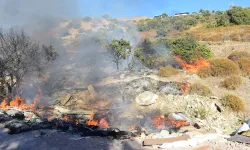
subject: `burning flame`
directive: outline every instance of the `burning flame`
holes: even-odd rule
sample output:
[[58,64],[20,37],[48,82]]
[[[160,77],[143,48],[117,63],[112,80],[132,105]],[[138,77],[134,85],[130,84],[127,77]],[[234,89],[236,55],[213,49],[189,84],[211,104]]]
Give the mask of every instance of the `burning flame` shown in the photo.
[[170,118],[167,119],[167,120],[169,124],[170,124],[178,128],[181,127],[190,125],[190,123],[188,121],[184,120],[174,120]]
[[156,117],[152,119],[152,122],[155,128],[157,129],[161,129],[165,127],[165,117],[163,116],[156,116]]
[[94,120],[94,114],[92,113],[91,112],[89,120],[87,121],[87,125],[90,126],[98,126],[98,121],[96,120]]
[[94,119],[94,114],[92,113],[91,112],[90,117],[86,124],[89,126],[97,126],[101,128],[110,128],[109,124],[105,118],[101,118],[100,121]]
[[5,99],[1,102],[0,107],[1,108],[16,107],[18,107],[25,110],[28,109],[35,109],[36,105],[38,101],[37,97],[36,99],[35,97],[34,100],[33,104],[26,104],[25,98],[24,100],[22,97],[18,96],[16,98],[10,101],[9,105],[7,105],[7,100]]
[[180,63],[181,67],[189,72],[194,73],[196,73],[200,68],[205,67],[209,67],[210,65],[210,63],[206,60],[200,57],[199,57],[197,61],[190,64],[187,63],[179,57],[175,56],[174,59],[175,57],[176,61]]
[[0,107],[0,108],[4,108],[7,107],[7,100],[5,99],[1,102]]
[[188,93],[189,90],[191,85],[190,83],[185,81],[185,83],[184,81],[181,85],[181,89],[183,95],[184,94]]
[[105,118],[101,118],[99,122],[99,127],[102,128],[109,128],[110,127],[108,123]]

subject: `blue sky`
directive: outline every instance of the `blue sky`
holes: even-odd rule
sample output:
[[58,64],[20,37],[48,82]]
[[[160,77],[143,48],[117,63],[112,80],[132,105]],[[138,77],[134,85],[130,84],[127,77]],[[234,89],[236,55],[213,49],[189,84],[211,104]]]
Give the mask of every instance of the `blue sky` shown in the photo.
[[78,5],[80,11],[80,15],[87,16],[100,16],[103,14],[109,14],[113,17],[121,17],[144,16],[148,16],[150,17],[164,13],[171,15],[178,12],[198,12],[200,8],[208,10],[225,10],[229,8],[230,3],[234,3],[235,7],[236,6],[250,7],[250,0],[194,0],[79,0]]

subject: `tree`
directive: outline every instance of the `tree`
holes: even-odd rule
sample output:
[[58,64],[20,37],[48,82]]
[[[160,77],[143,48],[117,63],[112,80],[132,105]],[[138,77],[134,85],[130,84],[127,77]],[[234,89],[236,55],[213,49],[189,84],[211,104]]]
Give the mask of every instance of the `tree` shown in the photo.
[[230,21],[230,22],[237,25],[246,24],[250,24],[250,9],[246,8],[238,7],[235,6],[233,7],[229,10],[227,12],[228,17],[229,15]]
[[40,46],[39,43],[30,38],[24,31],[17,32],[11,29],[6,33],[4,33],[3,30],[0,30],[0,85],[1,89],[0,93],[3,95],[10,94],[14,95],[18,93],[12,93],[14,88],[19,86],[25,77],[31,75],[40,75],[44,70],[51,62],[55,60],[58,55],[54,50],[53,46],[48,46],[44,45]]
[[118,71],[119,69],[119,64],[123,58],[124,60],[130,55],[132,47],[130,46],[130,42],[122,39],[118,40],[112,40],[112,42],[108,44],[107,49],[110,54],[111,54],[111,58],[112,60],[116,65]]

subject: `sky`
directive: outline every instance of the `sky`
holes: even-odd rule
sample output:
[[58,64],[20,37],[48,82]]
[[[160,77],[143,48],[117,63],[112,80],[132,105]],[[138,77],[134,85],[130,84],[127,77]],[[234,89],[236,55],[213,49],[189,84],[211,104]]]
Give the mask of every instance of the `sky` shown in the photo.
[[235,6],[250,7],[250,0],[78,0],[78,6],[80,11],[80,15],[89,16],[100,16],[103,14],[109,14],[113,17],[124,17],[143,16],[147,16],[152,17],[156,15],[159,15],[163,13],[167,13],[169,15],[173,15],[180,12],[198,12],[200,8],[207,10],[226,10],[230,8],[230,4],[234,4]]

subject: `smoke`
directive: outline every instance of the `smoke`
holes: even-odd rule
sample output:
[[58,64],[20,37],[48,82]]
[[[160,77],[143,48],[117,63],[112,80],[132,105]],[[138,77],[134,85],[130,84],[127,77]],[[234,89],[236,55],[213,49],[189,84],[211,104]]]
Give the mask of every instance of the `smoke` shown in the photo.
[[[102,80],[106,77],[116,72],[115,65],[110,59],[105,47],[101,43],[104,41],[109,41],[122,38],[129,41],[133,47],[140,40],[138,35],[137,28],[134,22],[130,21],[122,21],[112,18],[112,14],[116,14],[117,9],[107,11],[111,16],[107,18],[99,17],[94,18],[89,16],[90,21],[86,21],[86,17],[80,17],[85,15],[81,13],[85,6],[79,7],[79,0],[45,0],[41,1],[27,0],[2,0],[0,3],[0,25],[5,29],[12,27],[22,29],[37,41],[42,44],[53,45],[59,54],[58,58],[53,65],[48,68],[45,75],[46,80],[41,82],[35,77],[26,77],[23,82],[22,85],[25,96],[32,101],[32,97],[42,95],[44,100],[44,104],[52,101],[53,94],[68,90],[73,90],[79,87],[85,87],[89,85]],[[120,66],[121,69],[125,69],[130,62],[132,58],[129,58],[128,61],[124,61]],[[39,90],[43,90],[43,94],[39,94]],[[96,7],[102,7],[102,5],[96,4]],[[121,6],[126,5],[122,3]]]

